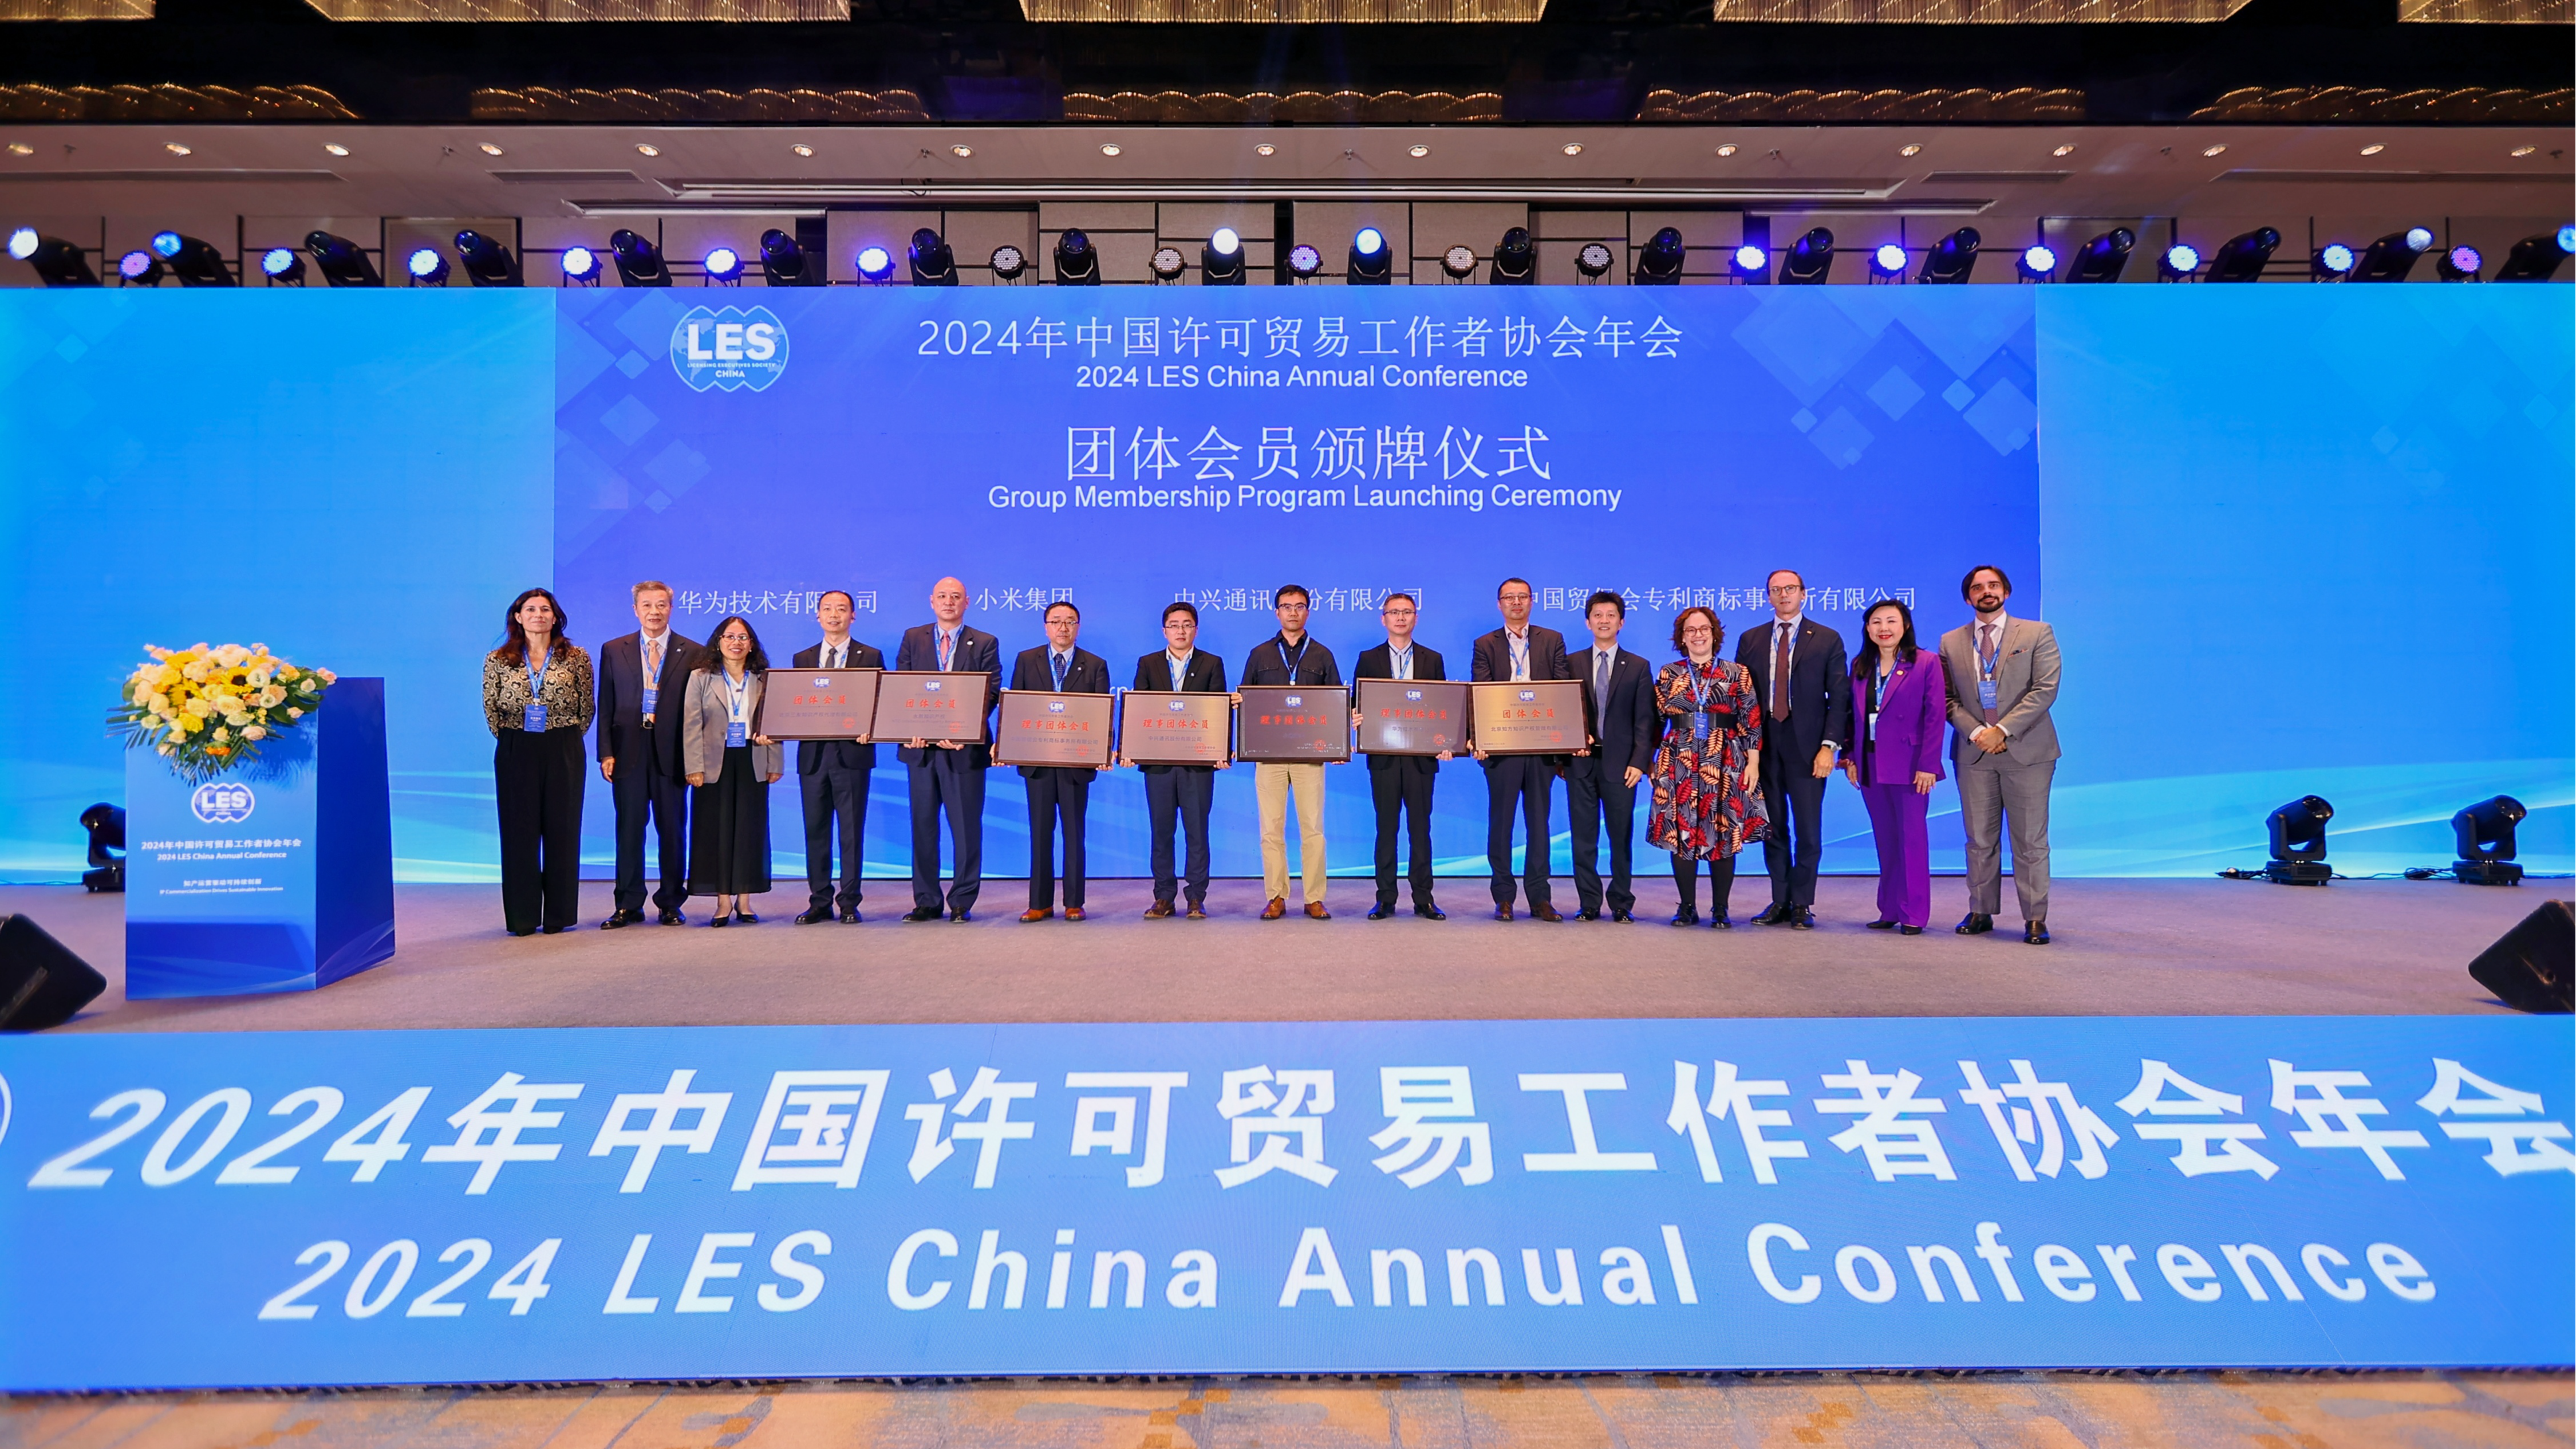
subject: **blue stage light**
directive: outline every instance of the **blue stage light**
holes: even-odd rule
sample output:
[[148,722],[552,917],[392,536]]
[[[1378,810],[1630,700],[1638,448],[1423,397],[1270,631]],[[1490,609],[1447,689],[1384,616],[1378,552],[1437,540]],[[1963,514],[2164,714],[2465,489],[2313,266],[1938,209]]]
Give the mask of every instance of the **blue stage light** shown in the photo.
[[152,250],[164,259],[175,257],[185,244],[185,238],[177,232],[165,230],[157,233],[151,238],[150,245]]
[[1053,248],[1055,285],[1094,286],[1101,283],[1098,252],[1084,232],[1077,228],[1068,228],[1058,236]]
[[150,239],[151,252],[167,263],[168,271],[184,286],[233,286],[235,280],[223,254],[208,242],[165,229]]
[[2387,234],[2373,241],[2359,253],[2346,280],[2372,283],[2405,281],[2421,254],[2434,244],[2433,234],[2427,228],[2415,227],[2402,232]]
[[1769,255],[1766,248],[1756,244],[1746,243],[1735,249],[1730,258],[1730,268],[1739,279],[1767,275],[1769,268]]
[[2350,275],[2356,265],[2357,257],[2352,248],[2339,242],[2328,244],[2317,251],[2312,262],[2312,278],[2321,280],[2327,277],[2340,278]]
[[411,252],[405,265],[413,287],[444,287],[449,273],[449,267],[445,256],[433,248],[423,247]]
[[162,270],[161,260],[148,251],[139,249],[124,254],[119,260],[118,271],[124,284],[139,285],[158,285]]
[[596,253],[588,247],[576,245],[565,250],[561,258],[561,270],[567,278],[579,283],[595,284],[600,279],[600,262]]
[[2078,249],[2064,279],[2067,283],[2090,284],[2116,283],[2121,279],[2136,242],[2135,233],[2128,228],[2120,227],[2092,237]]
[[2058,259],[2052,249],[2044,245],[2033,245],[2024,249],[2017,264],[2023,278],[2035,281],[2053,280]]
[[273,247],[263,253],[260,266],[263,274],[270,277],[278,277],[288,273],[301,265],[301,257],[289,247]]
[[2552,280],[2571,250],[2567,243],[2576,240],[2576,229],[2563,228],[2554,235],[2545,233],[2524,237],[2511,247],[2494,277],[2499,282]]
[[704,258],[703,266],[706,276],[716,282],[737,282],[744,268],[740,254],[730,247],[720,246],[710,250]]
[[35,253],[41,240],[40,234],[32,227],[21,226],[12,232],[8,244],[8,253],[13,260],[28,261]]
[[1497,285],[1532,285],[1535,281],[1536,252],[1530,232],[1524,226],[1506,229],[1493,255],[1490,272],[1491,283]]
[[953,250],[937,230],[925,227],[915,230],[908,247],[907,258],[912,284],[916,286],[957,286],[959,281],[954,262]]
[[522,284],[519,259],[495,238],[468,227],[457,232],[454,238],[456,253],[472,286],[518,287]]
[[671,273],[656,244],[630,229],[621,229],[611,234],[610,256],[625,286],[650,286],[667,287],[673,284]]
[[1201,250],[1201,277],[1203,285],[1243,285],[1246,281],[1244,256],[1240,236],[1232,227],[1220,227],[1213,232]]
[[1292,248],[1288,256],[1289,269],[1293,277],[1300,280],[1310,279],[1320,274],[1321,254],[1318,248],[1308,244],[1298,244]]
[[1385,240],[1381,231],[1373,227],[1364,227],[1354,236],[1353,251],[1362,256],[1374,256],[1385,248]]
[[2560,226],[2556,233],[2556,243],[2560,251],[2565,254],[2576,254],[2576,223]]
[[2442,280],[2456,282],[2478,280],[2483,264],[2482,256],[2475,248],[2464,244],[2451,248],[2437,259],[2436,270]]
[[1239,251],[1241,243],[1238,231],[1229,227],[1219,227],[1211,234],[1207,249],[1221,256],[1232,255]]
[[1919,283],[1946,284],[1966,284],[1971,278],[1981,243],[1981,236],[1973,227],[1962,227],[1939,241],[1926,253],[1915,279]]
[[2167,279],[2180,279],[2192,277],[2200,268],[2201,258],[2196,249],[2186,244],[2176,243],[2165,250],[2159,261],[2160,270]]
[[893,260],[890,252],[882,246],[871,245],[861,249],[856,258],[856,264],[861,280],[868,282],[881,283],[890,281],[893,269]]
[[1804,234],[1785,257],[1776,280],[1784,284],[1822,284],[1828,280],[1834,254],[1834,236],[1828,228],[1816,227]]
[[2436,239],[2433,232],[2427,228],[2419,226],[2408,229],[2404,234],[2404,242],[2408,248],[2419,254],[2431,248],[2434,244]]
[[[1684,237],[1678,228],[1666,227],[1656,231],[1638,252],[1632,266],[1632,285],[1676,286],[1680,284],[1687,260],[1687,250]],[[1767,255],[1760,269],[1767,272]],[[1740,277],[1744,271],[1740,265],[1736,269]]]
[[329,286],[382,286],[382,280],[368,255],[352,241],[321,230],[308,233],[304,243],[305,249]]
[[1391,253],[1383,233],[1375,227],[1364,227],[1356,233],[1349,249],[1346,283],[1350,285],[1391,285]]
[[1871,255],[1872,270],[1881,277],[1892,278],[1902,276],[1907,267],[1908,255],[1904,247],[1895,243],[1886,243],[1875,248]]

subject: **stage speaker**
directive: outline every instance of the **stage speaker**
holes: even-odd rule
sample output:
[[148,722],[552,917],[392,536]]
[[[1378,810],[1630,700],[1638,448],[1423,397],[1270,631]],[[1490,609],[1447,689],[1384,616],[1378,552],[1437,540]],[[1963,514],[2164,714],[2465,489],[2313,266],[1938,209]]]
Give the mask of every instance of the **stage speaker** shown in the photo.
[[0,1031],[34,1031],[60,1025],[103,991],[106,984],[103,977],[23,914],[0,915]]
[[2553,900],[2544,903],[2469,964],[2469,974],[2507,1005],[2524,1012],[2566,1014],[2571,1012],[2571,977],[2576,977],[2576,915],[2569,902]]

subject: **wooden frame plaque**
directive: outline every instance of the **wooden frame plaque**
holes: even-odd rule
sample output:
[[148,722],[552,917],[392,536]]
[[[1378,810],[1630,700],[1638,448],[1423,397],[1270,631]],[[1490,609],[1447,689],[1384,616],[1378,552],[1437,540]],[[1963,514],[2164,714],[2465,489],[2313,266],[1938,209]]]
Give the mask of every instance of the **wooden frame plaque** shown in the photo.
[[752,733],[779,740],[832,740],[869,742],[877,703],[880,669],[860,668],[796,670],[774,668],[767,673],[760,706],[752,723]]
[[1227,694],[1213,693],[1130,690],[1120,694],[1118,747],[1121,758],[1135,764],[1183,764],[1212,766],[1231,762],[1232,704]]
[[1573,680],[1548,681],[1482,681],[1471,684],[1474,747],[1488,755],[1535,754],[1569,754],[1587,747],[1584,682]]
[[1006,689],[1001,692],[993,755],[994,763],[1007,766],[1079,768],[1111,764],[1115,699],[1114,695]]
[[1236,759],[1251,762],[1284,763],[1318,763],[1347,761],[1351,757],[1350,696],[1346,686],[1292,686],[1246,685],[1238,687],[1242,700],[1237,726]]
[[1357,680],[1357,703],[1361,718],[1357,748],[1361,753],[1430,756],[1443,752],[1466,753],[1469,684],[1461,681],[1402,681],[1382,679]]
[[915,739],[983,744],[992,677],[984,672],[888,671],[881,672],[874,726],[876,740],[902,743]]

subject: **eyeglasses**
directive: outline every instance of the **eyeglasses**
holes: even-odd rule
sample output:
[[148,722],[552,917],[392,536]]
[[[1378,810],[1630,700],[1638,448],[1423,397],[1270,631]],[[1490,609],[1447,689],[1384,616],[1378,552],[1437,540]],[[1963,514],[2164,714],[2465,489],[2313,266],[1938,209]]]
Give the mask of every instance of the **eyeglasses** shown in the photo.
[[1782,586],[1771,586],[1767,592],[1774,597],[1781,597],[1799,594],[1804,592],[1802,583]]
[[1498,595],[1498,601],[1506,603],[1517,602],[1526,603],[1531,600],[1532,596],[1529,592],[1514,592]]

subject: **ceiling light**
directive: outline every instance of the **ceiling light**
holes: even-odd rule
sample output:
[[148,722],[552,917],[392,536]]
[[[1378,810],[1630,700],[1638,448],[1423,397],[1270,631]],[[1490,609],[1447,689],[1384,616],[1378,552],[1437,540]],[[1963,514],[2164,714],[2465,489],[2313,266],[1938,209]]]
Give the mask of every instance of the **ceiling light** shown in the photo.
[[1430,154],[1430,149],[1427,145],[1416,144],[1408,148],[1408,154],[1415,158],[1424,158]]
[[498,157],[504,155],[504,149],[495,143],[485,142],[479,144],[478,149],[487,156]]
[[325,143],[323,148],[327,153],[336,157],[345,157],[350,154],[348,148],[336,143]]
[[1923,148],[1920,144],[1910,144],[1900,147],[1900,156],[1910,158],[1919,155]]
[[1275,145],[1268,143],[1261,143],[1254,148],[1257,155],[1264,157],[1270,157],[1275,155],[1276,149]]
[[971,158],[974,154],[972,146],[961,144],[954,144],[949,148],[952,154],[961,159]]
[[1564,156],[1571,157],[1579,156],[1583,150],[1583,146],[1579,143],[1566,143],[1561,149]]
[[[2536,153],[2538,147],[2526,144],[2512,149],[2510,155],[2515,158],[2524,158]],[[13,143],[11,150],[20,154],[29,154],[32,148],[24,148]]]
[[799,157],[810,158],[815,154],[813,146],[802,143],[798,143],[791,146],[791,152]]
[[2215,158],[2223,154],[2228,148],[2223,144],[2216,144],[2205,148],[2201,154],[2206,158]]
[[1733,143],[1727,143],[1716,148],[1716,154],[1721,157],[1730,157],[1738,153],[1739,147]]
[[2070,155],[2077,149],[2073,143],[2057,145],[2052,154],[2057,157],[2062,158]]
[[192,154],[192,148],[182,143],[172,142],[165,144],[165,149],[171,154],[184,157]]
[[1115,143],[1103,143],[1099,148],[1101,154],[1106,157],[1114,158],[1122,155],[1122,147]]
[[660,152],[658,147],[649,143],[639,143],[634,147],[638,153],[646,157],[658,157]]
[[[34,147],[30,144],[22,142],[10,142],[7,148],[10,154],[23,157],[34,155]],[[2526,154],[2531,148],[2526,147],[2521,151],[2516,152],[2517,155]]]
[[2386,146],[2382,143],[2372,143],[2361,148],[2360,154],[2365,157],[2377,156],[2386,150]]

